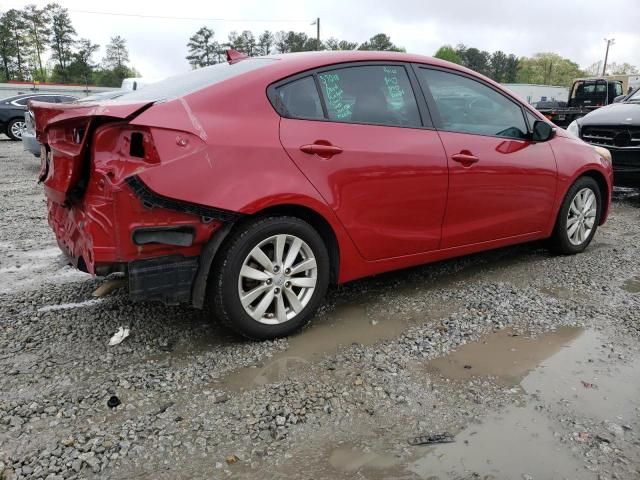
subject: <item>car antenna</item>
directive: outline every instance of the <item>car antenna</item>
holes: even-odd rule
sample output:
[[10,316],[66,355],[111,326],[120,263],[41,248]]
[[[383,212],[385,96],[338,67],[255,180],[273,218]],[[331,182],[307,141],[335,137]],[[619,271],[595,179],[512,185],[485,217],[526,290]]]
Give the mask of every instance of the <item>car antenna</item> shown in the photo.
[[234,49],[227,49],[226,52],[227,60],[229,63],[233,63],[233,62],[242,60],[249,57],[245,54],[237,51]]

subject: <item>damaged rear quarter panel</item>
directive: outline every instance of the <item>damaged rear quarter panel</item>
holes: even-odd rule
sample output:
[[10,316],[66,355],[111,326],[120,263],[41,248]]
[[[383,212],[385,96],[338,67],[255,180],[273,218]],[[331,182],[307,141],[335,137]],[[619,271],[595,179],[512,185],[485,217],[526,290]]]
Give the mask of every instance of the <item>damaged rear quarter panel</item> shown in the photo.
[[[279,116],[268,101],[265,88],[274,80],[272,74],[256,72],[251,75],[224,82],[181,98],[156,104],[130,122],[133,126],[145,126],[153,132],[157,129],[168,129],[187,132],[203,142],[207,148],[190,156],[174,157],[165,153],[175,146],[176,139],[168,136],[163,140],[153,137],[162,162],[162,167],[145,169],[137,175],[155,193],[180,200],[250,215],[271,207],[282,205],[296,205],[308,208],[319,214],[329,223],[336,237],[340,253],[340,275],[361,262],[361,258],[340,222],[313,186],[286,154],[279,140]],[[308,161],[320,161],[311,156]]]

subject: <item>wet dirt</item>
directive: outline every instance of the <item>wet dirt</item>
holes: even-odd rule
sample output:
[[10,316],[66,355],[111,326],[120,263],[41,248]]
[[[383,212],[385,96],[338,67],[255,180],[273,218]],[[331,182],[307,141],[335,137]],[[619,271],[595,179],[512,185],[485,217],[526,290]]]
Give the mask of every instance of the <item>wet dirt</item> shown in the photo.
[[[328,442],[323,447],[298,457],[308,459],[310,478],[334,478],[457,480],[484,479],[561,479],[584,480],[603,478],[588,468],[589,464],[575,445],[594,440],[600,435],[608,436],[611,442],[624,441],[606,429],[612,424],[635,428],[640,410],[640,384],[637,380],[640,367],[640,353],[630,349],[622,356],[600,331],[567,326],[535,337],[515,336],[510,329],[499,330],[475,342],[466,344],[450,354],[418,365],[416,375],[422,377],[431,388],[453,387],[457,391],[464,391],[469,382],[482,378],[501,387],[512,399],[505,404],[495,405],[483,415],[449,431],[455,436],[455,443],[399,447],[388,438],[412,438],[418,432],[411,426],[385,425],[385,419],[379,418],[374,424],[351,433],[348,441]],[[283,466],[281,479],[294,474],[293,464]],[[640,460],[639,453],[625,456],[632,466]],[[585,440],[576,439],[578,434],[584,435]],[[608,442],[603,448],[613,448]]]
[[453,354],[433,360],[426,367],[427,371],[454,380],[467,380],[473,377],[482,376],[492,376],[511,383],[517,383],[531,370],[540,364],[543,360],[557,352],[582,333],[579,328],[563,328],[551,333],[545,334],[535,339],[522,336],[517,336],[509,329],[501,330],[479,341],[464,345]]
[[554,435],[554,426],[552,421],[539,412],[531,404],[523,407],[510,406],[505,412],[488,416],[481,425],[464,431],[456,437],[456,443],[427,448],[428,453],[407,467],[420,478],[433,480],[455,478],[525,479],[529,478],[552,479],[584,479],[597,478],[582,467],[582,463],[572,455],[570,450],[558,442]]
[[622,287],[626,292],[635,294],[640,293],[640,276],[635,276],[625,281]]
[[522,406],[512,405],[502,412],[492,414],[483,419],[481,425],[468,427],[457,435],[455,444],[429,447],[426,454],[407,467],[421,478],[573,478],[577,479],[598,478],[594,473],[589,472],[566,444],[560,443],[556,425],[546,410],[555,408],[575,412],[591,421],[624,424],[633,420],[640,408],[640,385],[637,380],[640,367],[640,357],[635,356],[624,364],[611,362],[614,355],[598,332],[576,328],[562,328],[535,338],[516,337],[508,330],[499,331],[478,342],[467,344],[448,356],[437,359],[428,364],[427,369],[448,380],[465,381],[474,376],[488,376],[516,386],[525,394],[526,403]]
[[426,314],[405,316],[380,313],[371,308],[371,301],[366,300],[361,303],[352,303],[341,305],[317,319],[306,329],[288,339],[289,347],[285,350],[272,356],[269,360],[260,364],[236,370],[228,376],[221,379],[217,386],[229,391],[245,391],[264,385],[278,382],[294,374],[299,374],[305,366],[335,352],[340,348],[357,343],[363,345],[372,345],[380,341],[396,337],[413,324],[432,321],[446,317],[455,307],[435,308]]

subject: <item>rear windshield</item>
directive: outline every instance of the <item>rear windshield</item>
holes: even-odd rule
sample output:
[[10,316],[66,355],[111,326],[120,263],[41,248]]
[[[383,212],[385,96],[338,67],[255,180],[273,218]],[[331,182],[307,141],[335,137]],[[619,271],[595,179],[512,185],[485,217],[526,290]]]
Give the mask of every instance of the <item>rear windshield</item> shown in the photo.
[[152,101],[180,97],[256,69],[269,65],[277,59],[267,58],[252,58],[231,63],[225,62],[191,71],[187,73],[171,77],[156,83],[154,83],[120,97],[116,100],[133,100]]

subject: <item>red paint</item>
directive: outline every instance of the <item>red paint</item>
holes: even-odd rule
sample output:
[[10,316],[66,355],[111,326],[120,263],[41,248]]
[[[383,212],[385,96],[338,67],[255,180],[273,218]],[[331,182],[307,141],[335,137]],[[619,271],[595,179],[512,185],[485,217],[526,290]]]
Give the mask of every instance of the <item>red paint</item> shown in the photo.
[[[267,66],[194,93],[150,106],[145,102],[108,102],[84,106],[32,102],[40,137],[50,150],[49,171],[44,183],[49,206],[49,220],[63,249],[78,263],[81,259],[91,273],[99,266],[176,253],[195,257],[220,226],[219,222],[203,223],[198,216],[157,208],[147,209],[124,181],[135,173],[153,192],[175,199],[252,215],[271,207],[294,204],[314,211],[326,220],[337,238],[340,256],[339,282],[363,276],[516,243],[550,237],[560,204],[573,181],[586,172],[603,176],[608,186],[604,219],[609,207],[612,175],[611,168],[591,147],[561,131],[551,140],[543,143],[421,129],[281,119],[267,99],[266,88],[273,82],[308,69],[344,62],[378,60],[414,62],[444,67],[473,74],[513,98],[497,84],[466,69],[431,58],[387,52],[344,52],[288,55]],[[134,246],[131,231],[138,226],[191,225],[196,229],[195,245],[185,248],[157,245]],[[89,185],[82,199],[73,201],[72,193],[83,168],[89,168]],[[140,132],[145,148],[144,158],[130,156],[131,133]],[[88,128],[92,137],[75,142],[73,128]],[[92,131],[91,122],[101,126]]]

